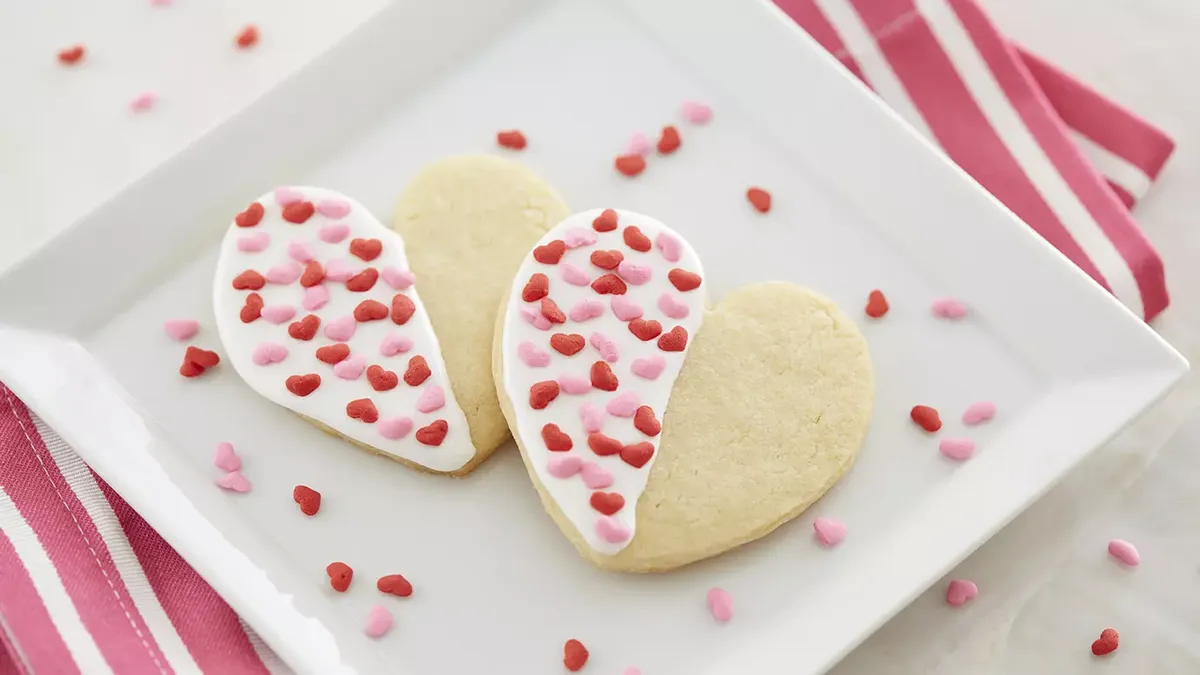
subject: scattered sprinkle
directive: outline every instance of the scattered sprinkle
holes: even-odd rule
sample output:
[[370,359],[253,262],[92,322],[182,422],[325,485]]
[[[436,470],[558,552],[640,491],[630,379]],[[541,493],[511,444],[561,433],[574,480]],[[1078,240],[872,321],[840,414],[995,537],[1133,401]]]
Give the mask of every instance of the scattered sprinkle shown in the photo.
[[522,132],[515,130],[502,131],[497,133],[497,142],[499,146],[514,150],[522,150],[526,148],[527,144],[526,138]]
[[1100,633],[1100,638],[1094,641],[1091,646],[1092,653],[1097,656],[1104,656],[1111,653],[1117,649],[1119,645],[1119,634],[1114,628],[1106,628]]
[[920,405],[915,405],[910,412],[910,417],[912,421],[928,432],[933,433],[941,429],[942,425],[938,411],[930,406]]
[[824,517],[820,517],[815,520],[813,524],[814,532],[816,537],[821,544],[826,547],[832,547],[837,545],[845,538],[847,531],[846,525],[840,520]]
[[728,621],[732,618],[733,610],[733,596],[727,591],[718,587],[714,587],[708,591],[706,598],[708,607],[714,619],[723,623]]
[[1128,566],[1134,567],[1140,565],[1140,556],[1135,546],[1127,541],[1119,539],[1113,539],[1108,544],[1107,550],[1111,557]]
[[658,143],[656,147],[659,154],[663,155],[667,155],[671,154],[681,146],[681,139],[677,128],[671,125],[663,127]]
[[83,59],[85,53],[85,49],[83,45],[79,44],[59,51],[57,57],[60,62],[65,65],[74,65]]
[[643,134],[639,132],[632,135],[626,145],[625,152],[628,155],[644,156],[648,154],[651,147],[648,138]]
[[587,661],[589,656],[589,652],[583,644],[577,640],[573,639],[568,639],[564,646],[564,657],[563,662],[565,666],[569,671],[576,672],[583,668]]
[[214,367],[219,364],[220,360],[219,356],[213,351],[203,350],[193,346],[188,346],[185,352],[183,362],[179,369],[179,373],[183,376],[189,378],[195,377],[201,375],[208,369]]
[[642,671],[636,667],[630,666],[624,670],[622,675],[642,675]]
[[231,472],[240,470],[242,466],[242,461],[236,452],[233,445],[227,442],[221,442],[217,444],[214,460],[214,465],[218,468],[227,472]]
[[168,6],[172,4],[172,0],[150,0],[150,4],[153,6],[164,7]]
[[293,501],[298,504],[302,513],[309,516],[315,515],[319,511],[321,503],[321,493],[305,485],[297,485],[293,490]]
[[949,298],[935,300],[931,306],[931,311],[935,317],[953,320],[957,320],[963,318],[967,313],[967,309],[960,301]]
[[889,305],[885,296],[881,290],[871,290],[868,296],[868,302],[865,308],[866,315],[871,318],[880,318],[887,313],[889,309]]
[[371,638],[378,638],[383,636],[389,632],[393,625],[393,616],[387,609],[381,606],[373,606],[369,612],[367,620],[364,627],[364,633]]
[[129,105],[130,109],[134,112],[142,112],[147,111],[153,107],[157,100],[157,94],[151,91],[146,91],[139,94],[130,100]]
[[190,319],[172,319],[164,322],[163,327],[168,336],[177,341],[185,341],[196,335],[200,327],[198,321]]
[[349,587],[351,583],[353,575],[353,568],[342,562],[333,562],[327,566],[326,571],[329,578],[330,585],[336,592],[345,592]]
[[768,213],[771,207],[771,194],[766,190],[756,187],[752,187],[747,190],[746,195],[747,199],[756,211],[762,213]]
[[633,177],[638,175],[643,172],[646,166],[646,160],[641,156],[636,154],[620,155],[615,159],[614,164],[615,168],[622,174],[628,177]]
[[965,438],[947,438],[940,441],[939,446],[939,451],[946,457],[958,461],[963,461],[969,459],[973,454],[975,450],[975,444],[973,440]]
[[704,124],[711,120],[712,115],[712,111],[710,107],[701,103],[689,100],[684,102],[681,106],[680,112],[685,120],[694,124]]
[[249,480],[239,471],[231,471],[217,480],[216,484],[223,489],[240,493],[245,493],[250,491],[252,486]]
[[400,597],[407,597],[411,596],[413,589],[412,585],[406,578],[399,574],[385,575],[377,580],[377,589],[382,592]]
[[259,40],[259,32],[256,26],[251,24],[244,27],[237,35],[235,41],[239,49],[248,49],[256,45]]
[[951,581],[947,587],[946,596],[946,602],[952,606],[960,606],[974,599],[978,593],[978,587],[973,581],[957,579]]
[[962,417],[962,422],[966,425],[976,425],[990,420],[996,415],[996,407],[994,403],[983,401],[973,403],[967,408]]

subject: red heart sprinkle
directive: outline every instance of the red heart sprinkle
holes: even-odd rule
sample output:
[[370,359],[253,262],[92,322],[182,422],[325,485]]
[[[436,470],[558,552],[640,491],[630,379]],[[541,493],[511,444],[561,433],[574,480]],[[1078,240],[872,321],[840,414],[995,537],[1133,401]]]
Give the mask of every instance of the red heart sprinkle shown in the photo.
[[331,365],[337,364],[348,357],[351,351],[349,345],[343,343],[339,343],[318,348],[315,353],[318,360]]
[[624,446],[620,451],[620,455],[621,459],[631,466],[638,468],[642,468],[652,457],[654,453],[654,447],[652,443],[643,441],[638,443]]
[[326,571],[329,577],[331,587],[338,592],[345,592],[349,587],[351,583],[353,575],[353,569],[344,563],[340,562],[333,562],[327,566]]
[[264,305],[262,298],[258,293],[250,293],[247,297],[244,305],[240,311],[240,318],[243,323],[250,323],[257,319],[261,316],[261,311]]
[[285,383],[287,389],[295,395],[303,397],[311,393],[319,387],[321,382],[321,377],[317,374],[308,374],[304,375],[295,375],[288,377]]
[[625,504],[625,500],[623,496],[618,493],[613,492],[609,493],[598,491],[592,493],[589,502],[593,509],[605,515],[612,515],[621,510]]
[[636,176],[643,172],[646,166],[645,159],[640,155],[632,154],[619,156],[614,160],[614,165],[617,170],[624,175],[630,177]]
[[582,335],[576,334],[567,334],[557,333],[551,336],[550,341],[551,347],[560,353],[567,356],[571,356],[577,353],[583,349],[586,343],[585,339]]
[[535,247],[533,254],[534,259],[541,263],[554,265],[560,261],[566,250],[566,244],[561,240],[554,240],[544,245]]
[[245,270],[232,280],[233,289],[240,290],[258,290],[262,289],[266,282],[264,276],[253,270]]
[[395,372],[387,370],[377,365],[372,365],[367,368],[366,373],[367,379],[374,390],[379,391],[386,391],[394,388],[398,385],[399,377]]
[[615,230],[618,224],[618,216],[615,210],[611,209],[604,209],[599,217],[593,219],[593,228],[599,232],[607,232]]
[[662,325],[656,320],[634,319],[627,324],[630,332],[643,341],[648,341],[658,336],[662,333]]
[[394,323],[398,325],[402,325],[406,324],[416,311],[415,303],[408,297],[402,293],[398,293],[393,297],[391,305],[391,318]]
[[356,321],[361,322],[367,322],[377,320],[381,320],[387,317],[389,313],[387,306],[380,302],[372,299],[368,299],[361,302],[354,308],[353,315]]
[[526,302],[534,302],[548,296],[549,280],[545,274],[539,273],[534,273],[530,278],[522,292],[522,299]]
[[615,274],[611,273],[607,273],[599,277],[591,283],[591,287],[596,293],[601,294],[624,295],[627,291],[627,286],[623,280]]
[[309,516],[315,515],[319,511],[321,500],[321,494],[317,491],[309,487],[302,485],[297,485],[293,490],[293,501],[298,504],[302,513]]
[[565,323],[566,319],[566,314],[562,312],[554,301],[548,297],[541,300],[540,310],[542,314],[550,323],[557,324]]
[[767,213],[771,207],[771,196],[769,192],[760,188],[752,187],[747,190],[746,197],[752,206],[761,213]]
[[310,313],[302,319],[291,323],[288,328],[288,333],[292,338],[305,341],[310,340],[314,337],[319,327],[321,322],[319,317]]
[[634,427],[648,436],[655,437],[661,432],[661,423],[657,420],[651,407],[647,406],[641,406],[635,411],[634,422]]
[[623,238],[627,246],[636,251],[643,252],[647,252],[651,250],[652,244],[650,239],[635,226],[628,226],[623,231]]
[[368,268],[346,280],[345,284],[347,289],[353,292],[364,292],[370,290],[376,282],[379,276],[378,272],[375,268],[369,267]]
[[444,440],[448,432],[448,423],[444,420],[438,419],[428,425],[419,429],[415,435],[416,440],[421,443],[428,446],[440,446]]
[[615,391],[619,384],[618,379],[607,362],[603,361],[597,361],[591,367],[590,372],[590,376],[593,387],[605,391]]
[[664,155],[671,154],[681,146],[681,139],[678,131],[674,126],[668,125],[662,131],[657,146],[658,153]]
[[308,220],[315,212],[315,207],[312,202],[305,201],[291,203],[284,206],[282,212],[283,218],[289,222],[296,224],[302,224]]
[[410,597],[414,589],[409,581],[403,576],[399,574],[385,575],[377,580],[377,589],[382,592],[400,597]]
[[306,288],[314,286],[322,282],[326,275],[325,271],[321,264],[314,260],[306,262],[304,270],[300,278],[300,282],[301,286]]
[[240,227],[251,227],[257,225],[261,220],[265,212],[264,206],[257,202],[253,202],[243,211],[238,214],[235,218],[236,225]]
[[1102,631],[1099,639],[1095,640],[1091,646],[1092,653],[1097,656],[1103,656],[1109,654],[1117,649],[1119,645],[1119,634],[1115,629],[1107,628]]
[[375,423],[378,419],[378,410],[370,398],[354,399],[346,405],[346,414],[351,418],[360,420],[367,423]]
[[522,150],[526,147],[527,143],[525,136],[519,130],[502,131],[497,133],[497,142],[499,146],[510,149],[517,150]]
[[866,315],[872,318],[879,318],[885,315],[889,309],[889,305],[882,291],[878,290],[873,290],[869,293],[868,302],[865,308]]
[[236,35],[236,43],[239,48],[244,49],[250,48],[256,44],[259,38],[258,29],[253,25],[247,25]]
[[542,428],[541,435],[548,450],[558,452],[569,451],[573,446],[573,442],[569,435],[563,432],[557,424],[549,423]]
[[580,641],[573,639],[569,639],[564,646],[564,658],[563,663],[568,670],[574,672],[579,671],[586,664],[589,655],[588,651]]
[[420,385],[426,381],[432,374],[426,360],[423,356],[417,355],[409,359],[408,366],[403,378],[407,385],[415,387]]
[[365,261],[371,261],[378,257],[382,251],[382,241],[373,238],[369,239],[356,238],[351,241],[349,246],[349,250],[351,254]]
[[668,278],[672,284],[681,292],[687,292],[699,287],[702,281],[700,275],[678,268],[674,268],[668,272]]
[[607,270],[612,270],[617,268],[624,258],[623,254],[617,250],[594,250],[590,256],[590,262],[597,267]]
[[910,416],[912,420],[926,431],[931,433],[936,432],[943,426],[938,411],[934,408],[923,405],[917,405],[912,408],[910,412]]
[[85,53],[85,49],[83,45],[77,45],[59,51],[57,57],[60,62],[67,65],[73,65],[81,60]]
[[184,377],[189,378],[199,376],[205,372],[205,368],[189,361],[184,361],[181,365],[178,372]]
[[684,350],[687,344],[688,336],[687,330],[680,326],[676,326],[670,331],[662,335],[658,341],[658,346],[660,350],[668,352],[680,352]]
[[608,456],[618,454],[622,448],[621,442],[615,439],[600,433],[593,433],[588,436],[587,444],[589,448],[596,454],[600,456]]
[[552,380],[538,382],[531,386],[530,390],[529,403],[532,408],[536,410],[542,410],[559,395],[560,388],[557,382]]
[[188,346],[185,352],[184,361],[200,366],[202,368],[209,368],[214,367],[220,363],[220,357],[216,352],[205,350],[192,346]]

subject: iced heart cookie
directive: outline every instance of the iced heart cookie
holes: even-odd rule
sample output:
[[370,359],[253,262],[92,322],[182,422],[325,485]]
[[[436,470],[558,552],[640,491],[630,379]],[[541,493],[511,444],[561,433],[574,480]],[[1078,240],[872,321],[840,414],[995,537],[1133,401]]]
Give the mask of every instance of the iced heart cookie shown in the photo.
[[569,213],[565,204],[546,183],[520,164],[488,156],[466,156],[443,159],[424,167],[405,189],[396,211],[393,228],[404,237],[432,326],[441,338],[442,353],[458,401],[464,411],[480,460],[508,439],[509,432],[492,383],[490,356],[496,312],[516,270],[535,242]]
[[712,309],[704,308],[708,283],[695,251],[679,235],[652,218],[626,211],[596,210],[570,216],[543,237],[521,265],[498,320],[493,355],[494,375],[505,413],[546,509],[583,555],[605,569],[641,572],[669,570],[760,538],[803,511],[830,488],[852,464],[867,430],[873,398],[872,370],[865,340],[850,319],[823,296],[787,283],[758,284],[734,291]]
[[432,472],[459,474],[470,470],[483,455],[472,442],[468,424],[443,358],[443,352],[417,288],[427,283],[412,273],[401,237],[378,222],[360,203],[327,189],[285,186],[260,198],[235,217],[224,239],[214,281],[214,306],[219,334],[230,361],[243,380],[259,394],[365,449]]

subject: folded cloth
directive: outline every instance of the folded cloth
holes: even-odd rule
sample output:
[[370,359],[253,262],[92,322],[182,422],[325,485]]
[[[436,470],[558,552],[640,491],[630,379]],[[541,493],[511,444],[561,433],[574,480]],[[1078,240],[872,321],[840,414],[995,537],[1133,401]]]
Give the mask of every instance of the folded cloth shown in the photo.
[[1162,262],[1128,210],[1145,193],[1173,150],[1173,143],[1164,133],[1049,64],[1012,44],[992,23],[975,0],[773,0],[786,13],[921,134],[935,143],[968,174],[1137,315],[1149,322],[1169,304]]

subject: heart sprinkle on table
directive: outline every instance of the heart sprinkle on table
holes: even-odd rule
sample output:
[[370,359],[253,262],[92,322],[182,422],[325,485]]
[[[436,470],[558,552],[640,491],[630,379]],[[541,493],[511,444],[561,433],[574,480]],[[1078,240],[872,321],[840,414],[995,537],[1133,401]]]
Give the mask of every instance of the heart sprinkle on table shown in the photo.
[[168,336],[177,341],[185,341],[193,337],[198,333],[200,326],[198,321],[190,319],[172,319],[164,322],[163,327]]
[[829,548],[834,547],[844,540],[847,533],[846,525],[841,521],[836,519],[824,517],[819,517],[814,521],[813,525],[815,536],[822,546]]
[[142,112],[147,111],[153,107],[157,99],[157,94],[151,91],[146,91],[139,94],[130,100],[129,105],[130,109],[134,112]]
[[868,296],[868,301],[865,308],[866,315],[871,318],[882,318],[889,310],[889,305],[887,299],[881,290],[871,290]]
[[1119,539],[1113,539],[1108,544],[1107,550],[1111,557],[1124,564],[1131,567],[1137,567],[1140,563],[1140,556],[1135,546],[1127,541]]
[[321,503],[321,493],[305,485],[296,485],[293,490],[293,499],[295,503],[299,505],[300,511],[306,515],[311,516],[315,515],[319,511]]
[[411,583],[403,576],[399,574],[392,574],[381,577],[377,581],[377,589],[381,592],[401,597],[408,597],[412,595],[413,587]]
[[1114,628],[1106,628],[1101,633],[1099,638],[1092,643],[1091,648],[1093,655],[1100,656],[1108,655],[1117,649],[1119,645],[1119,634]]
[[240,470],[242,466],[242,460],[237,454],[233,445],[227,442],[221,442],[217,444],[214,460],[214,465],[218,468],[227,472],[231,472]]
[[754,209],[761,213],[768,213],[771,207],[771,194],[762,188],[752,187],[747,190],[746,195],[747,199]]
[[353,568],[342,562],[333,562],[328,565],[326,569],[330,585],[336,592],[345,592],[349,587],[352,581],[353,573]]
[[681,106],[680,110],[681,114],[685,120],[693,124],[704,124],[711,120],[712,115],[712,111],[710,107],[701,103],[689,100],[684,102]]
[[527,145],[527,140],[523,133],[516,129],[512,130],[501,131],[497,133],[497,142],[500,147],[519,151],[525,149]]
[[188,346],[185,352],[183,362],[178,371],[183,377],[190,378],[196,377],[202,374],[208,369],[214,367],[219,364],[220,359],[219,355],[212,351],[205,350],[192,346]]
[[385,608],[381,606],[373,606],[369,612],[367,620],[364,627],[364,633],[371,638],[378,638],[388,633],[392,627],[394,622],[392,614]]
[[727,591],[718,587],[714,587],[708,591],[706,599],[709,610],[715,620],[722,623],[727,622],[732,618],[733,610],[733,596]]
[[250,491],[252,486],[249,480],[244,477],[240,471],[231,471],[217,480],[216,484],[223,489],[240,493],[245,493]]
[[568,639],[564,645],[564,657],[563,662],[566,668],[572,672],[576,672],[583,668],[589,658],[589,653],[585,646],[579,641],[574,639]]
[[681,138],[677,128],[671,125],[668,125],[663,128],[658,142],[656,148],[660,155],[669,155],[676,151],[681,145]]
[[930,406],[920,405],[915,405],[910,412],[910,419],[927,432],[932,433],[939,431],[942,425],[938,411]]
[[940,441],[939,446],[939,452],[948,458],[958,461],[964,461],[970,458],[973,454],[975,450],[975,443],[971,439],[961,438],[947,438]]
[[636,667],[630,666],[623,671],[622,675],[642,675],[642,671]]
[[950,298],[935,300],[931,306],[931,311],[934,316],[941,318],[952,320],[957,320],[963,318],[967,313],[967,309],[960,301]]
[[641,133],[634,133],[626,144],[625,153],[629,155],[644,156],[648,154],[651,148],[650,143],[646,136]]
[[83,45],[76,45],[59,51],[57,55],[58,60],[63,64],[68,66],[77,64],[85,55],[85,49]]
[[968,425],[976,425],[990,420],[996,415],[996,407],[994,403],[982,401],[980,402],[972,403],[963,414],[962,419],[963,424]]
[[252,25],[247,25],[238,33],[235,39],[236,45],[241,49],[248,49],[256,45],[259,39],[259,32],[256,26]]
[[628,177],[633,177],[638,175],[643,172],[646,166],[646,161],[641,155],[635,154],[625,154],[617,157],[614,161],[615,168],[622,174]]
[[961,606],[974,599],[978,593],[978,587],[973,581],[957,579],[951,581],[947,587],[946,596],[946,603],[952,606]]

